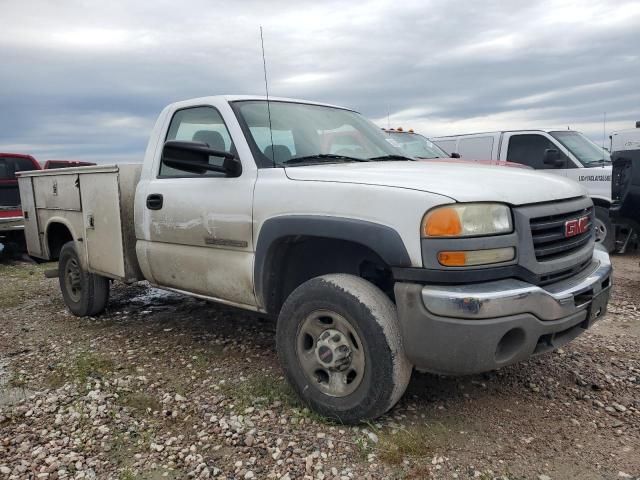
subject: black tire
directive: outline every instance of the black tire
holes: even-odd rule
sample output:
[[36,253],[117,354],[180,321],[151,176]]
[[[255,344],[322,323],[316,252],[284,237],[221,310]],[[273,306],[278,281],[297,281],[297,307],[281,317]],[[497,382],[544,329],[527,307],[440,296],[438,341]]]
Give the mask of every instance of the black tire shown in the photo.
[[59,283],[65,304],[75,316],[94,316],[104,311],[108,301],[109,293],[109,279],[99,275],[86,272],[82,267],[74,242],[70,241],[64,244],[60,252],[58,270]]
[[[383,292],[374,285],[359,277],[346,274],[330,274],[311,279],[300,286],[286,299],[278,319],[276,334],[278,356],[286,377],[304,403],[321,415],[346,424],[352,424],[378,417],[393,407],[403,394],[409,382],[412,368],[404,354],[395,306]],[[300,362],[304,353],[299,353],[301,329],[307,320],[319,312],[329,312],[349,324],[361,344],[356,348],[354,336],[344,336],[353,340],[351,359],[358,357],[363,365],[361,375],[353,391],[342,396],[334,396],[322,391],[322,381],[311,377]],[[320,358],[319,349],[324,335],[318,335],[307,351]],[[327,379],[324,389],[331,384]]]
[[596,227],[596,241],[602,245],[609,253],[613,252],[615,248],[615,228],[612,222],[607,208],[600,206],[595,206]]

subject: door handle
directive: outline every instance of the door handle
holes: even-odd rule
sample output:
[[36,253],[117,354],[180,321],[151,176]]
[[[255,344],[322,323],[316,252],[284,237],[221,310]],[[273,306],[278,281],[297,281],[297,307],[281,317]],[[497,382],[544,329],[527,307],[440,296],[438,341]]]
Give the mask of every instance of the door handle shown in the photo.
[[163,204],[163,195],[161,194],[149,194],[146,200],[146,205],[148,209],[153,210],[159,210],[162,208]]

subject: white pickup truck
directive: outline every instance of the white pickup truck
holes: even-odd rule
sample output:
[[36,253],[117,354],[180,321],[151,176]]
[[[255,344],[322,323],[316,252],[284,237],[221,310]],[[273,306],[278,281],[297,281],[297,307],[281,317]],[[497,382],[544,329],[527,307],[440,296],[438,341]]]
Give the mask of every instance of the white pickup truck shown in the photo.
[[492,370],[553,349],[575,338],[605,313],[611,285],[611,267],[606,250],[594,248],[593,203],[578,184],[560,177],[523,170],[479,165],[413,162],[387,141],[382,131],[350,109],[296,100],[221,95],[175,103],[165,108],[154,126],[142,165],[111,165],[19,174],[29,254],[45,259],[57,259],[60,287],[68,308],[76,315],[95,315],[106,309],[110,280],[133,282],[145,279],[155,286],[277,317],[277,350],[285,375],[302,399],[319,413],[349,423],[377,417],[396,404],[408,384],[412,368],[446,374],[464,374]]

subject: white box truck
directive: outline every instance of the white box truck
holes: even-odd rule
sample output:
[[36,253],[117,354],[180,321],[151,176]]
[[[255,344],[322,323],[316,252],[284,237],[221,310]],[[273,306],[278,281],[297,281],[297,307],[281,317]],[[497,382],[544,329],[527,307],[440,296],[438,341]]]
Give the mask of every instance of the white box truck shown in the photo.
[[146,279],[155,286],[277,317],[276,347],[286,377],[303,400],[319,413],[347,423],[375,418],[391,408],[404,393],[413,368],[448,374],[465,374],[495,369],[551,350],[574,339],[605,314],[611,287],[611,266],[608,253],[594,244],[594,203],[577,183],[527,170],[473,165],[417,162],[402,155],[371,122],[349,109],[305,101],[241,96],[215,96],[180,102],[165,107],[153,128],[142,164],[87,167],[19,174],[29,254],[58,262],[57,274],[65,303],[75,315],[97,315],[106,308],[111,280],[130,282]]

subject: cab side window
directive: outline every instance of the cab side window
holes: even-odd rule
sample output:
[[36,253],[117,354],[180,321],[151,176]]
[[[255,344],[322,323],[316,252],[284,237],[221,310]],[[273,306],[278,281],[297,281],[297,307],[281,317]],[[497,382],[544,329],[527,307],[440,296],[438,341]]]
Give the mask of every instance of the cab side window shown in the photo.
[[549,169],[554,167],[552,167],[544,163],[544,158],[545,150],[550,149],[558,150],[558,147],[545,137],[537,134],[523,134],[521,135],[514,135],[509,138],[509,144],[507,152],[507,161],[523,164],[531,167],[535,169]]
[[[173,140],[199,142],[207,144],[211,149],[236,154],[230,135],[218,110],[212,107],[203,106],[183,109],[175,112],[168,130],[166,141]],[[177,169],[161,163],[159,177],[196,177],[205,176],[224,177],[225,175],[218,172],[210,171],[199,175]],[[222,166],[225,157],[209,156],[209,164],[213,165]]]

